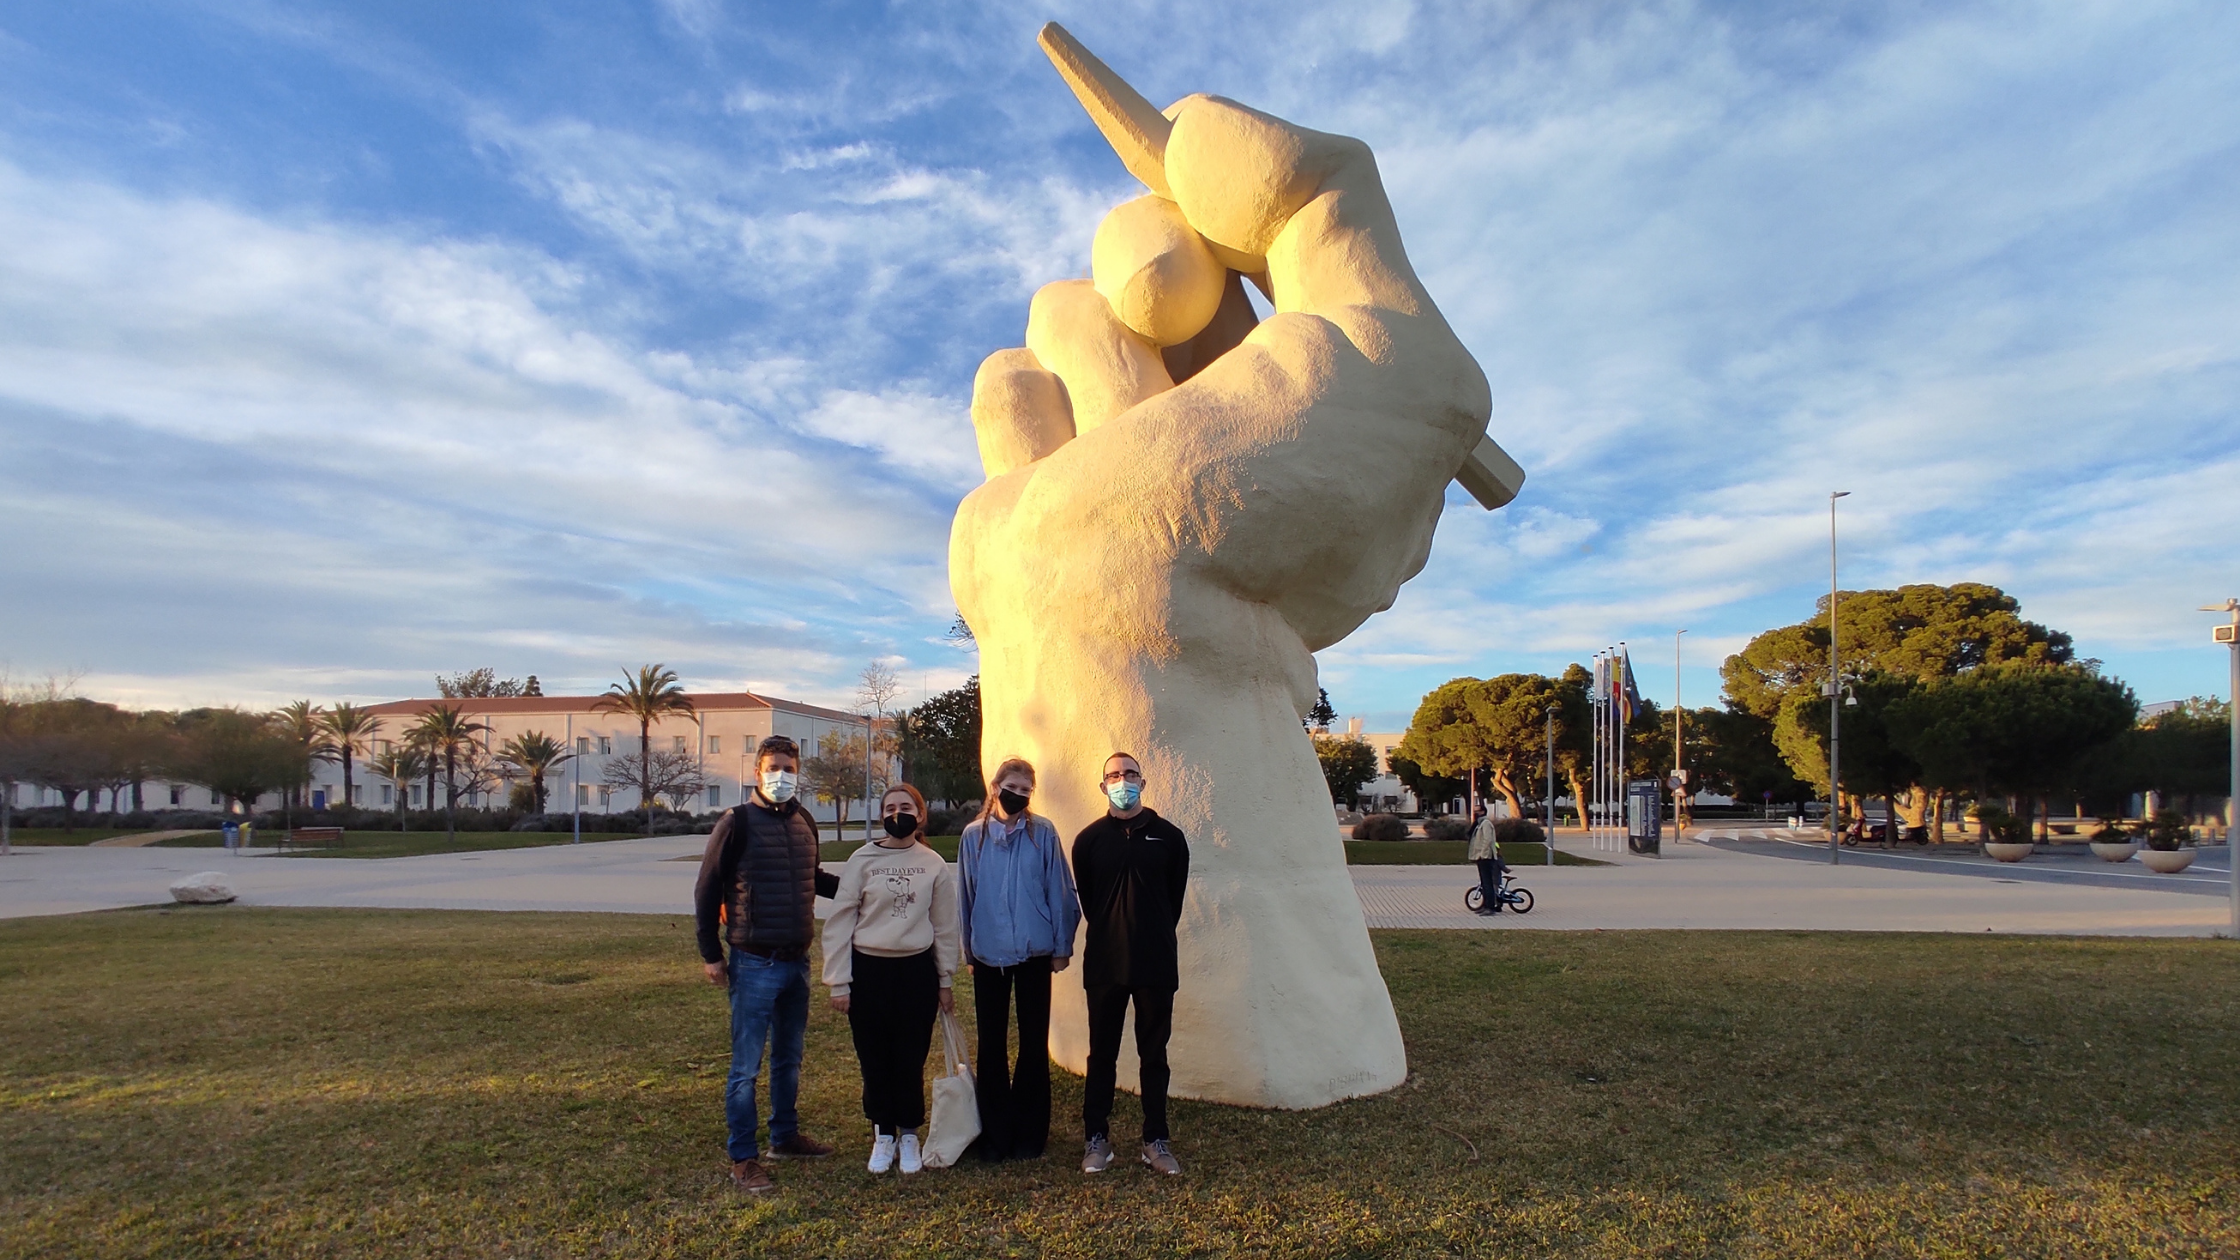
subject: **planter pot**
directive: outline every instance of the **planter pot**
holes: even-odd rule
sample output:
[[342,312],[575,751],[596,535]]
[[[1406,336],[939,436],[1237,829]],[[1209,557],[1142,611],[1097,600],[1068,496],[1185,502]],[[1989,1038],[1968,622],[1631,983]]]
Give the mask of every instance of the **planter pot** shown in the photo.
[[2151,870],[2157,873],[2172,874],[2184,871],[2192,864],[2196,856],[2196,851],[2189,848],[2172,851],[2144,850],[2139,855],[2142,862]]
[[2034,843],[2012,843],[1986,842],[1983,847],[1986,853],[1998,861],[2012,863],[2021,861],[2032,854],[2035,848]]
[[2116,863],[2127,862],[2141,847],[2136,841],[2116,842],[2105,842],[2095,841],[2090,844],[2091,850],[2095,856],[2105,861]]

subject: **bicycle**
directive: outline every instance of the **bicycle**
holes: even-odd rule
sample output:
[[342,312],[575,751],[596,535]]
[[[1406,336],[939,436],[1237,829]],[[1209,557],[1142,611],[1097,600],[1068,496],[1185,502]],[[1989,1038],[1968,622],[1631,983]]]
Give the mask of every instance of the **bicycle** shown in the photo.
[[[1527,889],[1512,886],[1505,873],[1497,889],[1497,895],[1501,904],[1519,914],[1529,913],[1534,906],[1533,894]],[[1484,904],[1483,889],[1474,885],[1466,891],[1464,899],[1466,908],[1474,913],[1481,911]]]

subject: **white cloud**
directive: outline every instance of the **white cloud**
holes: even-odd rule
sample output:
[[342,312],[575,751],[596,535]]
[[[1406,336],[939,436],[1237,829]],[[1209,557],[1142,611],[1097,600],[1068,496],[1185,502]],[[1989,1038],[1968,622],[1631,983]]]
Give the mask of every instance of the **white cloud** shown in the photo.
[[[14,654],[88,667],[90,677],[120,679],[119,660],[149,674],[234,679],[273,666],[424,689],[424,673],[510,650],[556,674],[604,675],[612,663],[667,656],[708,683],[755,681],[814,699],[831,689],[883,618],[855,619],[848,605],[867,590],[903,589],[924,605],[924,573],[941,565],[947,504],[866,495],[844,459],[806,458],[789,431],[757,413],[784,413],[801,367],[643,353],[583,325],[566,271],[534,253],[409,239],[316,224],[280,226],[206,202],[152,200],[86,182],[59,184],[0,167],[0,233],[25,246],[0,260],[0,431],[8,537],[39,542],[5,548],[0,583],[38,593],[46,613],[15,631]],[[811,414],[883,416],[937,437],[938,403],[908,396],[867,412],[864,396]],[[929,448],[913,468],[952,473]]]
[[[134,154],[81,156],[0,168],[0,516],[9,532],[0,582],[43,596],[10,656],[245,685],[261,667],[400,679],[501,651],[578,663],[670,652],[711,676],[843,693],[860,658],[892,649],[939,670],[948,507],[979,476],[962,399],[980,357],[1017,340],[1032,289],[1083,272],[1091,229],[1128,186],[1030,44],[1044,11],[1007,4],[898,11],[869,31],[806,10],[737,23],[712,0],[674,0],[653,46],[623,28],[554,36],[546,85],[596,63],[622,91],[523,89],[333,19],[251,14],[266,73],[369,73],[436,118],[404,151],[450,138],[491,180],[466,208],[400,184],[330,203],[287,169],[238,193],[145,192]],[[1155,99],[1208,89],[1373,143],[1418,270],[1493,382],[1496,434],[1532,474],[1521,501],[1489,517],[1454,493],[1429,565],[1396,604],[1322,659],[1340,706],[1399,716],[1443,676],[1547,667],[1689,624],[1690,693],[1707,695],[1720,646],[1804,614],[1825,582],[1827,491],[1844,488],[1844,584],[1993,579],[2157,694],[2210,690],[2171,655],[2200,636],[2190,607],[2228,593],[2240,369],[2240,167],[2239,16],[2212,4],[1831,6],[1769,14],[1676,1],[1646,5],[1059,6],[1074,31]],[[227,634],[221,593],[309,613]],[[226,113],[164,102],[201,149],[234,139]],[[69,102],[38,101],[10,116],[26,129]],[[340,141],[376,146],[379,125],[354,119]],[[158,591],[164,623],[118,591]]]
[[817,407],[800,418],[799,426],[805,432],[876,453],[887,464],[934,482],[961,496],[982,481],[976,442],[966,405],[954,401],[915,394],[890,395],[838,390],[827,393]]

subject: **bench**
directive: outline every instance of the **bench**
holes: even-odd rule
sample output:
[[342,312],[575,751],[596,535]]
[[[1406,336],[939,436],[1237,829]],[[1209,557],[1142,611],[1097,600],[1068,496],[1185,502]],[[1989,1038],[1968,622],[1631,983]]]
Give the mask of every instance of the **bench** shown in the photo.
[[288,830],[279,846],[283,851],[291,844],[301,847],[340,847],[343,842],[343,827],[299,827]]

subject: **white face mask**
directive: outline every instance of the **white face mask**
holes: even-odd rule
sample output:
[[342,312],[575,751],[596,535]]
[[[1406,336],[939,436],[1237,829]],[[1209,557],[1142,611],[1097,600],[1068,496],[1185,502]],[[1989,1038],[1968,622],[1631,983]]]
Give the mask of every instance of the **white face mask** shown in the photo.
[[793,772],[767,769],[760,774],[760,787],[764,796],[776,803],[784,803],[792,799],[796,793],[797,775]]

